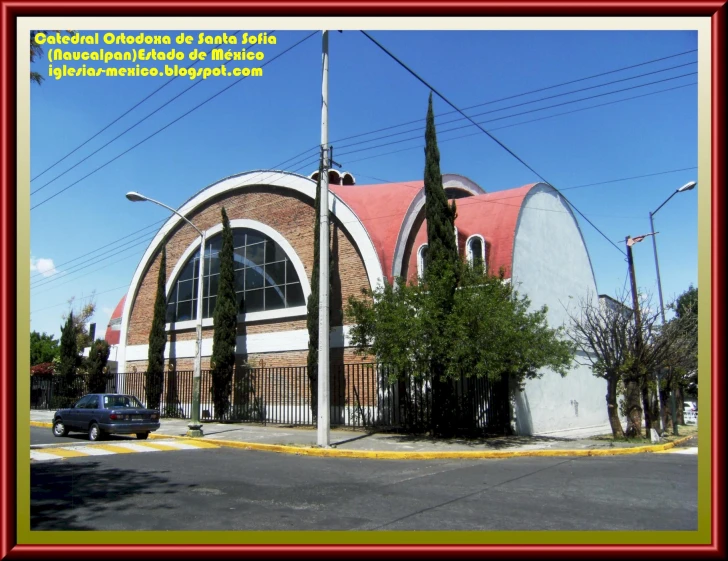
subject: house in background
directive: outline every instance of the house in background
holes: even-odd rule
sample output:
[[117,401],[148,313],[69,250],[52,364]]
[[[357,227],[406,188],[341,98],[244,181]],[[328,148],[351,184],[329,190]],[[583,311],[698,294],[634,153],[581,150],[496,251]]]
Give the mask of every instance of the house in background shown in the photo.
[[[305,366],[308,341],[306,310],[313,260],[315,173],[311,177],[271,170],[258,170],[229,177],[200,190],[177,210],[207,235],[204,259],[202,368],[209,368],[213,330],[212,316],[217,294],[222,206],[226,209],[234,233],[236,285],[240,305],[237,354],[255,366]],[[564,302],[598,294],[589,256],[577,222],[566,200],[551,186],[541,183],[489,193],[463,175],[443,174],[443,184],[449,199],[458,199],[457,246],[464,259],[481,261],[494,275],[502,270],[520,293],[528,295],[534,308],[546,305],[551,326],[563,325],[567,320]],[[331,308],[337,312],[331,320],[331,364],[370,362],[374,358],[357,356],[347,337],[350,327],[340,311],[348,298],[399,276],[412,279],[420,275],[427,250],[424,185],[422,180],[374,185],[357,185],[352,174],[332,172],[330,190],[332,274]],[[198,269],[200,262],[200,235],[176,215],[172,215],[159,230],[136,268],[129,290],[113,313],[105,337],[113,346],[119,373],[145,369],[162,246],[167,250],[167,359],[179,370],[192,370],[194,360]],[[513,414],[516,430],[522,434],[579,435],[609,431],[604,398],[607,386],[586,367],[576,365],[565,379],[550,371],[540,379],[527,382],[524,392],[514,391]]]

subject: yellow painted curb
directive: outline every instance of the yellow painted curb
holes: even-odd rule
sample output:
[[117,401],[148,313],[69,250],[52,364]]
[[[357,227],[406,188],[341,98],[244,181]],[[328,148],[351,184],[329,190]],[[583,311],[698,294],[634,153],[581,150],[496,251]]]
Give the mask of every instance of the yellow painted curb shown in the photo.
[[530,457],[601,456],[622,455],[652,452],[669,449],[691,438],[685,437],[674,442],[664,444],[627,448],[618,448],[594,450],[533,450],[511,451],[468,451],[446,452],[403,452],[346,450],[314,448],[219,440],[210,440],[221,446],[249,450],[266,451],[310,456],[370,459],[421,460],[450,459],[493,459],[519,457]]
[[[496,459],[518,457],[566,457],[607,456],[657,452],[667,450],[689,440],[692,436],[683,437],[675,441],[659,445],[653,445],[625,448],[616,448],[592,450],[531,450],[509,451],[464,451],[442,452],[405,452],[350,450],[341,450],[333,448],[302,447],[210,439],[204,439],[182,436],[156,434],[152,433],[149,438],[171,438],[202,442],[207,442],[224,447],[311,456],[368,459],[417,460],[454,459]],[[31,421],[31,426],[52,427],[51,423]]]
[[30,426],[36,427],[47,428],[52,428],[52,423],[36,421],[30,421]]

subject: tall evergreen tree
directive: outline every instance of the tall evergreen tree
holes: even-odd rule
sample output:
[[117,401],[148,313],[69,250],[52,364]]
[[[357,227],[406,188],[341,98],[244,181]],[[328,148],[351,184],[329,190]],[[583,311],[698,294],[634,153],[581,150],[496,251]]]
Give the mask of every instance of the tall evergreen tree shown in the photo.
[[212,395],[216,417],[221,420],[227,417],[230,408],[233,376],[235,365],[235,359],[237,328],[237,305],[235,289],[234,257],[233,250],[234,246],[232,229],[226,212],[223,206],[221,213],[223,226],[222,235],[222,245],[219,253],[220,267],[217,300],[213,315],[214,322],[213,350],[211,359],[212,375]]
[[148,362],[146,374],[146,406],[156,410],[160,405],[164,375],[164,354],[167,338],[165,326],[166,322],[166,247],[163,247],[158,278],[152,326],[149,334],[148,357]]
[[87,368],[89,376],[88,385],[90,393],[102,393],[106,391],[107,381],[107,374],[105,370],[108,360],[110,352],[110,347],[107,341],[98,338],[91,346],[87,363]]
[[68,316],[65,323],[61,328],[60,351],[60,363],[58,371],[62,378],[62,387],[61,394],[70,401],[75,397],[75,380],[80,360],[77,347],[76,336],[73,313],[69,312]]
[[307,326],[309,338],[307,362],[307,371],[309,382],[312,416],[315,425],[317,421],[318,389],[318,358],[319,336],[319,301],[320,224],[321,186],[321,177],[323,173],[323,153],[321,154],[314,206],[315,211],[314,222],[314,242],[313,263],[311,281],[311,291],[307,303]]
[[454,395],[452,384],[445,379],[447,345],[438,334],[446,323],[453,308],[455,291],[458,282],[460,266],[455,237],[456,206],[454,200],[450,206],[443,187],[432,102],[432,93],[430,93],[426,120],[424,185],[425,195],[425,217],[427,222],[428,258],[424,279],[428,291],[432,293],[437,303],[428,316],[428,338],[433,345],[431,368],[433,395],[433,432],[440,435],[446,435],[452,432],[451,420],[453,419]]
[[450,281],[453,290],[457,280],[459,257],[455,237],[455,229],[456,207],[455,200],[449,205],[443,185],[440,167],[440,156],[438,147],[432,102],[432,93],[430,93],[426,121],[424,187],[426,200],[425,205],[425,216],[427,223],[428,253],[429,264],[434,267],[434,274],[439,275],[444,274],[443,267],[447,267],[454,275]]

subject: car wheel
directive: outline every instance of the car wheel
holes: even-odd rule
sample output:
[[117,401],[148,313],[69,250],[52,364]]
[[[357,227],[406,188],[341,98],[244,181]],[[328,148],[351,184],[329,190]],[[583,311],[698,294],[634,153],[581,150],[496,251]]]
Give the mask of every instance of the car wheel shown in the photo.
[[140,440],[144,440],[148,438],[149,434],[149,432],[145,432],[141,433],[136,433],[136,438]]
[[67,436],[69,431],[65,426],[62,420],[58,419],[53,422],[53,432],[54,436],[59,437],[63,437]]
[[95,442],[103,439],[103,433],[97,423],[92,423],[89,428],[89,441]]

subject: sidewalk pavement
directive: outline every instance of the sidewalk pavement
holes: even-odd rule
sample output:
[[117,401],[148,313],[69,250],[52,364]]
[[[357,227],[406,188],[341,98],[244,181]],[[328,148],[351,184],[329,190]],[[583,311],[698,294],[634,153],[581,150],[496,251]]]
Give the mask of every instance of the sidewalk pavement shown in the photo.
[[[331,429],[330,434],[330,448],[318,447],[316,428],[234,423],[204,423],[203,428],[204,438],[223,446],[307,455],[387,459],[410,459],[497,458],[521,456],[587,456],[627,454],[664,451],[684,442],[693,437],[687,436],[669,442],[663,441],[659,444],[646,446],[626,441],[615,441],[592,438],[574,438],[539,436],[515,436],[467,439],[463,438],[445,439],[394,433],[357,431],[349,429]],[[185,438],[188,421],[183,419],[161,419],[160,428],[150,436],[156,438]],[[30,410],[31,426],[51,427],[54,411]]]

